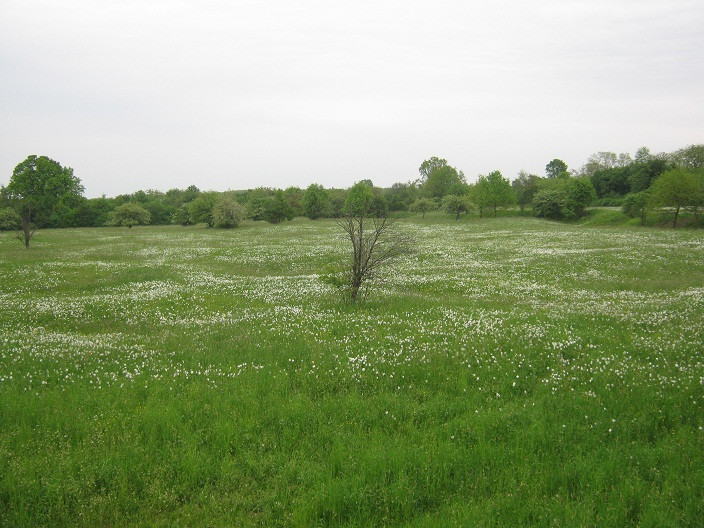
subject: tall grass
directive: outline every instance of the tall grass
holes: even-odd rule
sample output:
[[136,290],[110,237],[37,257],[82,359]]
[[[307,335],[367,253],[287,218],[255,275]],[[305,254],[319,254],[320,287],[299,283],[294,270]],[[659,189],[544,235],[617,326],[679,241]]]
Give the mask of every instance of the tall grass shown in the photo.
[[704,518],[704,241],[701,232],[616,228],[605,230],[521,218],[451,219],[438,215],[405,217],[398,225],[417,240],[417,253],[396,264],[362,307],[345,305],[314,276],[331,262],[346,257],[347,247],[334,222],[301,220],[277,226],[250,223],[231,231],[180,227],[41,231],[29,252],[7,237],[0,243],[0,526],[698,526]]

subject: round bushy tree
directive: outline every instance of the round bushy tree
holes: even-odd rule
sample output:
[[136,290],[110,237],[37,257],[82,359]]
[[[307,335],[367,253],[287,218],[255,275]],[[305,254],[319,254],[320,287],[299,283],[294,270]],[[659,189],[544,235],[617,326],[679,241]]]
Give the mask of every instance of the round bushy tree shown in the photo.
[[4,209],[0,209],[0,230],[14,230],[19,229],[20,225],[20,218],[17,212],[13,208],[9,207]]
[[232,228],[236,227],[241,223],[245,216],[245,208],[231,196],[227,195],[222,195],[213,208],[212,215],[214,226],[220,228]]
[[121,205],[112,211],[112,225],[119,226],[125,226],[129,228],[135,225],[144,225],[149,224],[151,217],[150,212],[140,205],[132,202],[128,202]]
[[564,214],[567,218],[576,219],[580,218],[586,214],[586,208],[596,199],[596,195],[592,182],[587,178],[569,178],[566,183],[565,190],[565,194],[563,206],[564,210]]
[[552,189],[550,190],[543,190],[536,193],[533,199],[533,209],[535,216],[555,220],[559,220],[563,218],[563,210],[565,195],[563,191]]
[[443,198],[442,203],[443,208],[447,213],[455,216],[457,222],[462,214],[472,211],[473,205],[466,196],[447,195]]

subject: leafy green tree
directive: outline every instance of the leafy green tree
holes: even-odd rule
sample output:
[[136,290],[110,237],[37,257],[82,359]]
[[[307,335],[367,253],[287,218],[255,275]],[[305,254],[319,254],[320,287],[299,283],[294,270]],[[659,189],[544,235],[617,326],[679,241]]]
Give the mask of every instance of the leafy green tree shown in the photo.
[[563,205],[565,218],[578,219],[585,215],[587,206],[591,204],[596,198],[594,188],[589,178],[568,178],[565,188],[565,195]]
[[365,183],[364,181],[360,181],[351,187],[347,195],[344,208],[344,212],[345,216],[374,216],[375,208],[375,196],[373,188]]
[[436,204],[434,201],[427,198],[421,197],[412,203],[409,208],[413,212],[421,212],[424,219],[426,212],[436,209]]
[[538,182],[540,181],[540,177],[536,175],[530,174],[525,171],[520,171],[518,177],[514,180],[511,183],[516,199],[521,211],[524,211],[525,207],[531,204],[533,197],[538,189]]
[[89,199],[89,206],[91,209],[94,216],[94,226],[104,226],[109,225],[111,218],[110,214],[117,205],[113,199],[103,196],[99,198]]
[[431,171],[428,175],[422,187],[423,193],[426,197],[435,198],[441,198],[453,191],[467,190],[461,186],[466,185],[463,173],[448,165],[443,165]]
[[503,177],[500,171],[494,171],[485,176],[480,176],[477,186],[477,202],[482,204],[482,208],[487,207],[493,209],[495,217],[499,207],[506,207],[514,203],[516,199],[514,192],[508,179]]
[[292,220],[294,216],[294,210],[286,199],[284,192],[278,189],[266,205],[263,216],[267,222],[276,224],[286,220]]
[[28,249],[30,245],[30,240],[37,228],[47,226],[55,209],[62,200],[66,201],[73,196],[81,196],[84,190],[79,180],[73,173],[73,168],[63,167],[57,162],[45,156],[32,155],[16,166],[5,192],[19,215],[23,235],[19,237]]
[[5,208],[0,210],[0,230],[7,231],[20,229],[20,218],[16,210],[10,207]]
[[695,144],[678,150],[672,156],[675,163],[681,167],[693,171],[704,167],[704,144]]
[[266,212],[273,198],[273,190],[268,188],[260,187],[250,190],[246,195],[246,217],[254,220],[266,220]]
[[422,162],[419,168],[420,179],[419,180],[419,184],[422,185],[426,182],[431,173],[443,167],[448,166],[447,160],[439,158],[434,156],[429,159]]
[[289,187],[284,190],[284,194],[287,201],[293,211],[294,217],[299,216],[303,216],[303,210],[302,203],[304,192],[303,190],[297,187]]
[[150,223],[151,217],[149,211],[137,203],[129,202],[119,206],[112,211],[112,224],[116,226],[125,226],[129,228],[133,227],[135,225],[146,225]]
[[654,205],[670,207],[674,209],[674,213],[673,228],[676,229],[678,216],[681,208],[692,204],[698,192],[699,186],[697,179],[693,173],[685,169],[678,168],[669,170],[662,174],[653,184],[651,188],[651,198]]
[[205,193],[201,193],[193,200],[189,204],[189,210],[190,222],[193,224],[204,223],[211,227],[214,225],[213,217],[212,213],[217,197],[216,193],[210,192]]
[[387,202],[390,211],[407,211],[411,203],[413,203],[417,196],[418,192],[418,188],[414,184],[396,183],[383,191],[383,195]]
[[311,184],[304,193],[301,202],[303,214],[310,219],[313,220],[326,216],[330,213],[332,208],[331,199],[327,190],[322,185],[316,184]]
[[645,225],[650,202],[649,191],[642,191],[637,193],[630,193],[625,196],[623,201],[622,208],[623,212],[630,218],[638,217],[641,221],[641,225]]
[[652,156],[646,159],[641,154],[640,159],[637,155],[635,163],[630,166],[630,171],[628,175],[628,180],[630,191],[635,193],[647,190],[656,179],[669,168],[669,163],[665,158],[661,157]]
[[565,195],[564,191],[559,189],[545,189],[537,191],[533,199],[533,212],[535,216],[548,219],[559,220],[564,217],[563,208],[564,207]]
[[455,220],[458,221],[461,215],[469,212],[473,209],[473,205],[469,200],[467,196],[448,195],[443,198],[442,204],[443,208],[447,213],[455,216]]
[[189,209],[189,204],[183,202],[180,206],[172,216],[172,223],[175,224],[185,226],[191,225]]
[[236,227],[241,223],[245,216],[245,209],[235,198],[231,193],[223,193],[217,200],[213,208],[212,214],[214,226],[220,228],[232,228]]
[[546,166],[546,176],[549,178],[555,178],[560,177],[560,174],[567,171],[567,164],[563,161],[557,158],[550,161]]

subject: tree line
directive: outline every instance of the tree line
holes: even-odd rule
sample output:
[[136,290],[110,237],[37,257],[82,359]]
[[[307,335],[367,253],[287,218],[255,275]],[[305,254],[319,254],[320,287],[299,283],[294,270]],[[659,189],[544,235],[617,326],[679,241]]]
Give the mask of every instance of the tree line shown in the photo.
[[[553,219],[579,218],[585,214],[588,205],[621,206],[629,216],[642,218],[643,224],[648,210],[657,207],[671,207],[675,228],[681,209],[691,210],[698,224],[704,204],[704,143],[668,153],[652,154],[645,146],[634,155],[597,152],[578,170],[569,170],[566,163],[556,157],[546,165],[544,177],[522,171],[511,181],[497,170],[478,177],[475,183],[468,183],[463,172],[441,158],[432,157],[422,162],[416,179],[386,188],[375,187],[369,179],[358,182],[368,186],[373,195],[372,214],[381,217],[391,212],[412,211],[423,213],[439,208],[458,219],[464,214],[495,215],[499,209],[518,206],[522,212],[529,207],[536,216]],[[85,198],[83,187],[71,169],[45,156],[30,156],[15,168],[8,185],[0,188],[0,230],[20,230],[22,239],[27,247],[35,228],[87,227],[179,224],[183,225],[204,224],[213,227],[235,227],[245,219],[260,220],[277,223],[301,216],[312,218],[342,218],[349,189],[329,189],[315,183],[305,188],[291,187],[284,189],[260,188],[226,192],[203,191],[195,186],[165,191],[142,190],[113,197]]]

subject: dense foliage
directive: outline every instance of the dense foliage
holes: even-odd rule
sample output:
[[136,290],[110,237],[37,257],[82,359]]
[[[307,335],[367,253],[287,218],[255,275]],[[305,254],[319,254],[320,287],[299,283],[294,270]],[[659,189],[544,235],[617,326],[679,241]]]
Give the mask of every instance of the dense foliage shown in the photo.
[[[396,183],[387,188],[378,188],[369,180],[362,180],[371,190],[375,215],[407,211],[425,213],[453,204],[452,213],[455,217],[460,203],[466,204],[467,211],[476,211],[480,217],[516,205],[523,211],[530,208],[535,216],[557,220],[577,220],[585,216],[590,205],[621,206],[628,217],[640,219],[643,225],[701,225],[701,213],[704,209],[704,145],[692,145],[670,153],[653,154],[645,147],[638,150],[633,158],[625,153],[600,152],[593,154],[579,170],[568,171],[566,163],[556,157],[546,165],[546,178],[521,171],[512,182],[497,170],[478,177],[475,183],[468,183],[462,171],[450,165],[445,159],[433,157],[421,162],[418,179],[405,183]],[[83,196],[83,187],[73,171],[46,157],[31,156],[17,166],[7,187],[0,188],[0,230],[24,229],[26,243],[35,228],[107,226],[114,222],[115,210],[126,204],[133,204],[147,211],[149,224],[216,225],[215,208],[224,195],[230,211],[237,204],[236,213],[228,220],[221,213],[219,225],[235,226],[245,219],[281,224],[301,215],[312,219],[344,217],[348,190],[327,188],[314,183],[305,189],[292,187],[282,190],[261,187],[247,190],[222,192],[202,191],[196,186],[165,191],[141,190],[125,195],[87,199]],[[658,220],[669,207],[673,210],[670,220]]]

